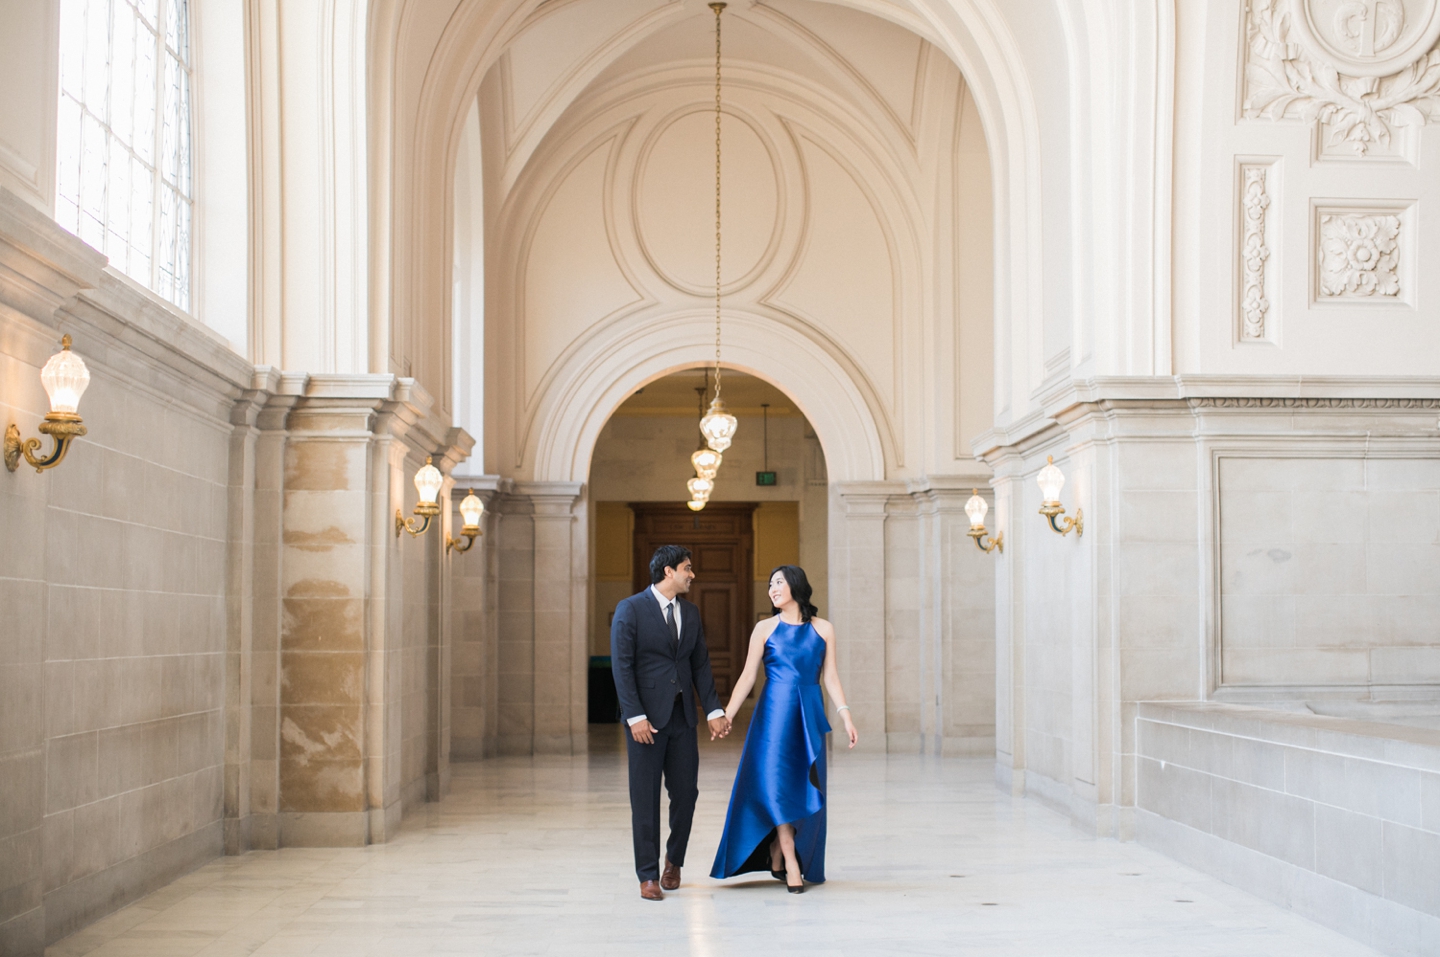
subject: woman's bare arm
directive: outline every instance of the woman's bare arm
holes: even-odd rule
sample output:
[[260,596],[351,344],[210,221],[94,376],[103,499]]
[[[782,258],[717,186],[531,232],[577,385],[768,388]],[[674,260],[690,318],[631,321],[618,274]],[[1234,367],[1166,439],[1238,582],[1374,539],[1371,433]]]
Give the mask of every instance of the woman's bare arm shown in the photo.
[[754,686],[762,659],[765,642],[773,631],[779,619],[775,617],[758,622],[752,632],[744,668],[732,691],[730,701],[726,709],[726,716],[733,722],[740,708]]
[[822,671],[822,678],[831,700],[844,724],[851,749],[855,746],[858,740],[858,734],[848,708],[838,672],[836,649],[837,640],[833,626],[825,619],[813,618],[810,623],[826,642],[826,653]]

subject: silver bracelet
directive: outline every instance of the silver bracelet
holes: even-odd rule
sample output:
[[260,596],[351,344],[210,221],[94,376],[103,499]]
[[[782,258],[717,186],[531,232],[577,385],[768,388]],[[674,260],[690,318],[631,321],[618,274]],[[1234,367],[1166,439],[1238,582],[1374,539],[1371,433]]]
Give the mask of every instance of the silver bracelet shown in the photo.
[[847,705],[841,705],[836,708],[837,713],[840,711],[848,711],[852,709]]

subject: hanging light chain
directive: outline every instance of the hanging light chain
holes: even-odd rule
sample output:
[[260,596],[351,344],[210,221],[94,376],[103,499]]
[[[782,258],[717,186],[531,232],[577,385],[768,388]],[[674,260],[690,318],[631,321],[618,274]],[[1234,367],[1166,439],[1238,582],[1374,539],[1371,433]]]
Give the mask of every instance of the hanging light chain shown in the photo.
[[722,1],[709,4],[716,16],[715,33],[716,46],[715,73],[715,294],[715,312],[716,330],[715,353],[715,398],[719,399],[721,384],[721,223],[721,119],[722,115],[721,82],[721,15],[726,6]]

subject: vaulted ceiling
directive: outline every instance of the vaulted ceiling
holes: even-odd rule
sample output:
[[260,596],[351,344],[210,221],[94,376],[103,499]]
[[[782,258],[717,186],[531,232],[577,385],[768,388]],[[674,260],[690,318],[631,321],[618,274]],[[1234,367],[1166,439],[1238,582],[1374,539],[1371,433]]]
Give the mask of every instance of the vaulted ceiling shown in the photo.
[[[509,188],[547,135],[588,94],[647,72],[708,66],[714,59],[714,16],[703,0],[554,0],[539,7],[518,30],[495,66],[503,92],[505,168],[497,180]],[[818,93],[913,145],[926,57],[940,54],[923,38],[924,23],[903,4],[888,2],[823,2],[819,0],[733,0],[723,14],[725,69],[748,68],[782,73],[813,86]]]

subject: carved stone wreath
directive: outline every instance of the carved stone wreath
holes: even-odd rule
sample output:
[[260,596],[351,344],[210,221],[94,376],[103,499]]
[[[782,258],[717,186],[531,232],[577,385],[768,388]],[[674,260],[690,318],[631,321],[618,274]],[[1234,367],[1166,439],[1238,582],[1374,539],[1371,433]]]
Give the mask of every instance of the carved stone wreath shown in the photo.
[[1397,72],[1384,76],[1351,76],[1340,72],[1333,63],[1313,56],[1296,33],[1292,0],[1250,0],[1246,25],[1245,95],[1242,110],[1245,118],[1292,119],[1321,122],[1328,128],[1329,146],[1348,145],[1362,156],[1376,146],[1389,147],[1394,128],[1421,126],[1440,115],[1440,46],[1434,47]]

